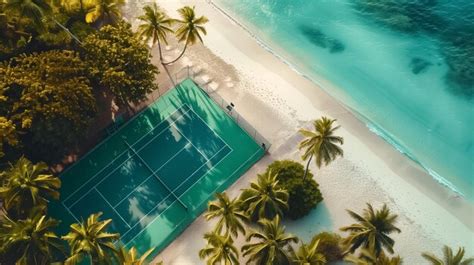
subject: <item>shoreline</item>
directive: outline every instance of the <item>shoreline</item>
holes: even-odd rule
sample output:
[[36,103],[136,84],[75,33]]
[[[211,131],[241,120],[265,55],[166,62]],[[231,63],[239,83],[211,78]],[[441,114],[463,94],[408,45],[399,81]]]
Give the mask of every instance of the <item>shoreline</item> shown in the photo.
[[[461,208],[465,211],[449,211],[454,215],[474,232],[474,206],[452,183],[440,176],[434,171],[424,165],[409,153],[406,153],[396,140],[389,137],[383,136],[386,132],[379,128],[378,125],[373,123],[360,113],[346,105],[341,101],[329,93],[327,89],[335,86],[321,76],[318,76],[318,81],[306,74],[290,61],[280,54],[283,51],[276,50],[260,38],[246,25],[234,17],[238,16],[231,13],[217,4],[215,0],[206,0],[209,4],[224,16],[235,23],[251,36],[261,47],[286,65],[297,74],[311,82],[339,104],[350,113],[365,126],[367,130],[374,134],[395,150],[409,161],[410,166],[413,166],[415,171],[421,171],[421,174],[426,175],[440,187],[433,185],[428,185],[432,188],[425,189],[420,185],[421,181],[411,180],[412,184],[416,186],[429,197],[433,193],[441,193],[445,198],[450,199],[454,198],[460,200],[463,205]],[[441,198],[433,198],[441,203]],[[449,210],[452,207],[444,207]],[[424,178],[423,182],[429,180]],[[466,211],[468,215],[465,215]]]
[[[260,46],[280,60],[299,75],[313,83],[321,89],[350,112],[358,119],[365,124],[368,129],[373,133],[382,138],[394,148],[413,162],[421,169],[431,176],[439,184],[447,188],[454,193],[456,193],[455,197],[461,197],[469,202],[465,194],[458,190],[455,185],[431,168],[425,165],[414,156],[408,149],[408,148],[399,143],[399,140],[392,136],[380,126],[369,119],[359,112],[347,105],[342,101],[338,99],[337,95],[331,94],[330,88],[329,91],[326,86],[322,84],[323,78],[325,83],[330,87],[336,87],[330,82],[320,75],[314,74],[318,77],[314,78],[303,72],[307,69],[302,65],[297,65],[284,57],[291,57],[291,55],[278,47],[274,44],[269,44],[256,35],[251,27],[241,22],[244,19],[217,4],[218,1],[214,0],[207,0],[209,4],[248,33]],[[474,230],[474,222],[472,227]],[[473,203],[474,201],[469,201]]]
[[[175,16],[175,10],[185,4],[196,6],[196,12],[209,17],[208,34],[204,39],[204,45],[199,44],[191,46],[176,68],[188,65],[201,69],[198,78],[209,82],[209,86],[224,99],[235,104],[237,111],[259,130],[261,134],[273,143],[270,154],[253,167],[226,191],[233,198],[255,178],[256,174],[263,171],[268,164],[277,159],[292,159],[300,161],[300,154],[297,149],[299,138],[297,132],[299,128],[308,126],[310,121],[322,115],[326,115],[336,119],[341,128],[338,133],[345,138],[344,150],[346,156],[319,170],[312,165],[312,170],[324,196],[324,201],[308,216],[300,220],[284,222],[288,230],[300,237],[306,242],[310,236],[321,230],[331,230],[337,232],[338,228],[353,222],[344,210],[349,209],[360,212],[368,201],[378,208],[383,203],[387,203],[390,208],[400,216],[399,225],[403,233],[394,235],[396,252],[409,264],[419,264],[423,260],[420,255],[422,250],[439,254],[444,243],[453,247],[464,246],[468,257],[474,253],[474,206],[463,199],[456,198],[452,192],[442,186],[419,166],[369,129],[366,124],[317,85],[303,76],[262,47],[247,32],[204,1],[193,1],[183,0],[158,4],[171,15]],[[201,214],[176,240],[163,250],[156,260],[164,260],[166,264],[202,264],[196,253],[206,244],[201,235],[212,228],[214,222],[206,222]],[[168,54],[180,52],[171,46],[166,49]],[[321,80],[324,86],[331,87],[330,83]],[[239,247],[243,239],[239,238],[236,243]]]

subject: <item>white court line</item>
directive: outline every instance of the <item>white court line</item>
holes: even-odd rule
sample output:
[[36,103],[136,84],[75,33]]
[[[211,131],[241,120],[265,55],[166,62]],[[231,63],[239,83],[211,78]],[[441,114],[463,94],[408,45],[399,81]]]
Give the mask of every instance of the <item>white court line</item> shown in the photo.
[[[139,232],[130,240],[128,242],[132,241],[159,218],[164,212],[172,206],[174,202],[179,202],[176,200],[168,206],[143,228],[142,228],[140,232]],[[220,160],[204,174],[192,185],[182,193],[184,194],[185,193],[201,179],[207,174],[211,171],[226,158],[229,154],[233,152],[232,148],[230,152]],[[144,218],[148,217],[149,213],[150,213],[159,206],[159,204],[168,198],[171,194],[169,194],[145,215],[132,227],[134,227],[140,223]],[[130,228],[130,230],[126,232],[123,236],[127,234],[132,230]]]
[[173,127],[177,130],[180,135],[184,137],[187,141],[191,143],[191,144],[201,155],[202,156],[207,160],[208,160],[207,156],[203,154],[201,150],[196,147],[192,142],[192,141],[188,140],[190,139],[186,137],[181,131],[178,127],[173,124]]
[[136,189],[147,181],[152,177],[153,177],[154,173],[155,172],[159,171],[161,169],[172,160],[189,146],[189,143],[187,143],[183,148],[178,151],[170,158],[157,169],[153,172],[142,182],[135,188],[124,198],[115,205],[114,208],[121,204],[121,203],[129,197],[132,193],[136,191]]
[[180,195],[180,197],[184,194],[190,189],[194,186],[205,176],[210,172],[218,165],[228,156],[232,153],[233,153],[233,149],[229,147],[232,150],[228,153],[222,158],[214,165],[204,174],[199,178],[189,187]]
[[[203,120],[203,118],[198,115],[192,108],[191,106],[188,106],[193,113],[210,129],[217,137],[227,145],[230,147],[226,141],[222,138],[221,137],[221,136],[214,131],[215,130],[211,128],[207,122]],[[236,124],[238,125],[237,122]]]
[[[228,178],[229,178],[234,175],[237,171],[251,159],[260,151],[263,150],[259,148],[255,153],[254,153],[243,163],[235,170],[234,170]],[[215,189],[213,193],[215,193],[215,190],[216,190],[221,186],[219,186]]]
[[75,219],[77,223],[81,223],[80,222],[77,218],[66,205],[62,202],[61,203],[63,206],[74,219]]
[[[65,199],[62,201],[65,202],[78,192],[87,184],[94,179],[97,175],[101,173],[112,163],[129,150],[127,147],[127,151],[122,152],[122,153],[112,160],[108,165],[104,167],[97,173],[79,187],[76,191],[71,194]],[[176,122],[182,118],[189,110],[184,113],[178,118],[165,128],[158,134],[144,144],[141,148],[136,151],[139,152],[143,149],[148,146],[150,142],[154,140],[168,129]],[[128,161],[132,157],[128,157],[130,158],[125,159],[121,164],[116,167],[91,188],[93,189],[101,183],[106,179],[113,173],[121,167],[124,163]],[[149,132],[143,136],[138,139],[132,146],[145,137],[145,136],[150,134],[158,125],[155,127]],[[69,206],[71,207],[86,195],[88,192],[82,196],[72,204]]]
[[[204,166],[211,161],[212,158],[213,158],[218,154],[226,147],[229,147],[226,145],[224,145],[221,149],[216,152],[212,157],[206,160],[206,162],[205,162],[197,169],[190,175],[185,179],[184,179],[182,183],[173,190],[175,190],[179,189],[182,185],[198,171]],[[210,169],[206,172],[207,173]],[[231,151],[232,153],[232,150]]]
[[129,228],[129,229],[131,228],[129,224],[124,219],[116,210],[108,201],[104,196],[98,189],[94,188],[94,189],[102,198],[112,209],[120,218]]

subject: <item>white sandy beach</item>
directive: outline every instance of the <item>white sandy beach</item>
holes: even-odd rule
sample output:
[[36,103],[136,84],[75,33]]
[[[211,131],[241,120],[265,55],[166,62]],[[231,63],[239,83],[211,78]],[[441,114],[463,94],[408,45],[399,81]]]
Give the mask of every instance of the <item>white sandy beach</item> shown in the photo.
[[[350,209],[360,213],[367,201],[378,207],[385,203],[399,216],[398,226],[403,233],[392,235],[396,242],[394,251],[404,258],[405,264],[426,264],[419,254],[424,251],[440,253],[444,243],[453,247],[465,246],[468,256],[474,255],[474,206],[442,186],[414,163],[372,132],[351,113],[314,83],[301,76],[281,60],[265,49],[246,31],[206,1],[174,1],[157,2],[171,15],[176,16],[175,10],[184,5],[195,5],[197,13],[207,16],[210,21],[206,26],[208,31],[204,45],[199,44],[190,48],[182,60],[172,67],[177,70],[188,64],[200,72],[198,79],[208,81],[217,94],[236,105],[236,110],[254,126],[273,144],[269,154],[265,157],[228,189],[230,196],[235,196],[274,160],[283,159],[300,160],[301,153],[296,148],[301,139],[297,132],[298,128],[310,126],[310,121],[323,115],[337,119],[341,127],[339,134],[344,137],[344,157],[319,170],[312,164],[312,170],[324,196],[324,201],[308,216],[296,222],[285,222],[288,231],[307,241],[316,233],[323,230],[337,231],[341,227],[353,222],[344,209]],[[204,264],[198,257],[198,251],[206,244],[201,235],[213,228],[213,223],[207,222],[201,216],[156,258],[168,264]],[[139,10],[143,4],[132,1],[128,5],[128,11]],[[178,52],[173,45],[166,53],[172,56]],[[317,82],[329,88],[330,84],[322,79]]]

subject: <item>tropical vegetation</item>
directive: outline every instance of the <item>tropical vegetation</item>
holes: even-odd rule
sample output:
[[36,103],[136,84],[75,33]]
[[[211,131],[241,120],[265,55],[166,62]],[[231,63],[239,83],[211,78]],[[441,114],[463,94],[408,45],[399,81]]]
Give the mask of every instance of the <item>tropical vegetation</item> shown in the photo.
[[208,265],[215,265],[219,264],[228,265],[239,264],[238,260],[239,256],[238,250],[233,244],[233,240],[230,234],[220,235],[220,233],[216,231],[207,233],[203,236],[207,241],[207,246],[199,251],[199,257],[202,259],[206,259]]
[[302,157],[303,160],[307,162],[304,178],[306,178],[310,164],[314,156],[315,159],[315,163],[319,169],[323,163],[326,165],[333,161],[339,156],[343,156],[343,151],[339,145],[343,145],[343,138],[339,136],[335,135],[335,131],[341,126],[333,126],[335,119],[330,119],[326,117],[322,117],[313,122],[314,131],[304,129],[300,129],[300,132],[304,139],[299,146],[300,149],[304,150]]
[[319,240],[313,240],[308,244],[306,244],[302,243],[298,250],[291,255],[293,255],[292,260],[293,264],[298,265],[325,265],[327,261],[324,255],[318,252],[318,250]]
[[[298,238],[285,232],[285,228],[280,223],[280,218],[277,214],[273,220],[263,219],[259,221],[260,226],[260,230],[252,230],[248,235],[246,239],[248,243],[242,246],[242,250],[243,256],[248,256],[248,262],[254,262],[257,264],[271,264],[280,265],[291,264],[292,260],[290,253],[293,252],[291,243],[298,243]],[[251,242],[253,238],[255,242]]]
[[272,219],[279,215],[281,216],[288,207],[288,192],[278,185],[277,174],[269,172],[257,176],[257,181],[251,183],[249,188],[243,190],[240,197],[243,209],[253,222],[263,218]]
[[245,234],[245,230],[244,225],[249,219],[246,213],[241,209],[240,200],[237,200],[237,198],[230,200],[227,194],[225,193],[217,193],[215,194],[217,200],[208,202],[208,209],[204,216],[207,220],[211,220],[218,217],[218,221],[216,225],[216,232],[221,233],[225,226],[225,233],[230,233],[234,236],[237,236],[240,231],[241,234]]
[[365,249],[370,249],[374,251],[375,256],[379,256],[384,249],[392,254],[395,253],[393,249],[395,242],[389,235],[395,232],[400,233],[401,231],[396,225],[398,216],[391,213],[389,208],[384,204],[380,210],[374,210],[371,204],[367,203],[367,208],[364,210],[362,216],[350,210],[347,210],[349,214],[358,223],[343,227],[339,230],[350,233],[348,237],[343,242],[349,247],[348,251],[353,253],[357,249],[361,247]]
[[431,253],[422,253],[422,256],[429,262],[433,265],[469,265],[474,264],[474,257],[465,258],[465,250],[463,247],[459,247],[455,255],[451,247],[445,245],[443,248],[443,258],[440,258],[435,255]]
[[304,179],[305,170],[303,165],[295,161],[287,160],[274,161],[274,162],[267,167],[266,174],[273,172],[277,174],[278,186],[285,190],[287,190],[289,195],[288,202],[288,209],[284,211],[284,216],[293,219],[298,219],[305,216],[319,204],[323,199],[321,192],[320,192],[318,183],[313,179],[313,175],[309,170],[307,173],[308,177]]
[[317,251],[322,254],[325,258],[327,262],[333,262],[338,261],[343,259],[344,255],[345,249],[342,243],[343,240],[341,236],[335,233],[329,232],[320,232],[313,237],[312,241],[318,241]]

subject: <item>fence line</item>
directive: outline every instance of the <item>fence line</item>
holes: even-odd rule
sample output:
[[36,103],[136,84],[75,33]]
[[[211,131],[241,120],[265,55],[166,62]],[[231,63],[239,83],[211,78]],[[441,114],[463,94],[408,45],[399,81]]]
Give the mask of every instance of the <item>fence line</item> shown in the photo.
[[170,79],[164,82],[160,82],[158,90],[154,91],[147,96],[147,100],[133,105],[134,112],[137,113],[141,111],[157,100],[161,96],[178,85],[183,81],[189,78],[194,82],[226,113],[259,144],[267,151],[271,147],[271,143],[257,131],[257,129],[250,124],[243,116],[238,113],[233,104],[229,103],[209,87],[209,83],[207,81],[196,78],[197,73],[191,68],[187,66],[172,74]]

